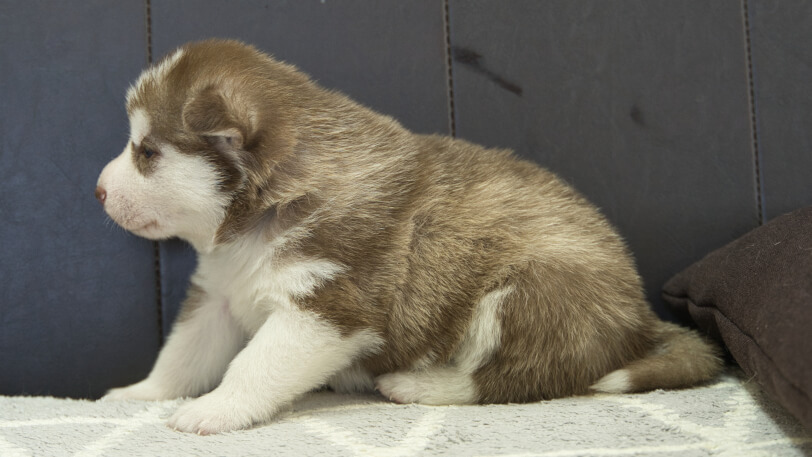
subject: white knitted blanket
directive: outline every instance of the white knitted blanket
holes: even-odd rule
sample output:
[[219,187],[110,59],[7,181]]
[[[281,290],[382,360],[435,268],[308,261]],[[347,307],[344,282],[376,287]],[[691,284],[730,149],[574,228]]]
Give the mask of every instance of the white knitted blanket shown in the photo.
[[710,386],[680,391],[657,391],[645,394],[569,398],[530,404],[436,407],[391,404],[376,396],[342,395],[322,391],[308,395],[271,423],[250,430],[212,436],[189,435],[168,429],[163,422],[184,400],[157,402],[98,402],[40,397],[0,397],[0,457],[57,456],[315,456],[426,456],[441,455],[480,456],[621,456],[632,455],[659,456],[802,456],[812,454],[812,436],[779,406],[765,397],[754,382],[745,381],[738,372],[732,371]]

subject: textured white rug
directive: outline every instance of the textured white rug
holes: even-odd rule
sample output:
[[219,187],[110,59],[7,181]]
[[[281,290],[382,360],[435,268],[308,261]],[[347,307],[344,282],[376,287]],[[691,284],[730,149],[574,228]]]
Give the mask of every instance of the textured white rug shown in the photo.
[[55,456],[298,456],[367,456],[457,455],[472,456],[621,456],[632,455],[661,456],[812,456],[812,436],[776,404],[765,398],[754,382],[747,382],[734,370],[712,385],[685,391],[658,391],[646,394],[582,397],[519,405],[436,407],[391,404],[375,396],[352,396],[323,392],[312,393],[272,423],[246,431],[205,437],[180,433],[166,428],[163,422],[183,400],[159,402],[96,402],[37,397],[0,397],[0,457]]

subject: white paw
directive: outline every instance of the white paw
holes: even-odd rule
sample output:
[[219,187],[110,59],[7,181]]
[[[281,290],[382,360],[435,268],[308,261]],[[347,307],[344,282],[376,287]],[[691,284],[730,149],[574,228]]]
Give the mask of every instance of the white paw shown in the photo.
[[214,391],[182,406],[174,413],[167,423],[168,427],[180,431],[202,435],[216,434],[236,430],[248,428],[254,423],[254,419],[247,409],[238,403],[230,400]]
[[156,400],[172,399],[178,397],[168,394],[167,389],[165,389],[155,383],[148,380],[144,380],[140,382],[129,386],[119,388],[115,388],[108,391],[101,399],[102,401],[119,400],[145,400],[149,401]]
[[383,396],[396,403],[404,404],[409,403],[420,403],[422,394],[420,386],[416,381],[414,376],[408,373],[392,373],[379,376],[375,380],[376,384],[376,388]]

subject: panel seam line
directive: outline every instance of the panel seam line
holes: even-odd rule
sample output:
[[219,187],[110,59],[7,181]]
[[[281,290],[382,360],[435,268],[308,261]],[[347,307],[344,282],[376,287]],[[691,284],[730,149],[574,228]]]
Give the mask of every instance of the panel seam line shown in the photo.
[[755,183],[757,215],[759,227],[764,224],[765,215],[764,215],[762,174],[760,168],[760,153],[756,104],[751,39],[750,31],[749,10],[748,0],[742,0],[742,10],[744,25],[745,49],[747,70],[748,90],[748,101],[750,112],[750,121]]
[[448,94],[449,128],[451,137],[456,138],[456,127],[455,114],[454,91],[452,57],[451,45],[450,16],[450,11],[449,0],[443,0],[443,7],[444,35],[447,72],[447,90]]
[[147,61],[148,65],[152,64],[153,59],[152,55],[151,16],[151,0],[145,0],[146,16],[146,21],[145,25],[146,29],[146,39]]
[[[159,348],[164,345],[163,319],[162,281],[161,267],[162,265],[160,241],[153,241],[154,264],[155,274],[156,310],[156,318]],[[153,61],[152,50],[151,8],[151,0],[145,0],[145,17],[146,39],[146,45],[147,65],[151,65]]]

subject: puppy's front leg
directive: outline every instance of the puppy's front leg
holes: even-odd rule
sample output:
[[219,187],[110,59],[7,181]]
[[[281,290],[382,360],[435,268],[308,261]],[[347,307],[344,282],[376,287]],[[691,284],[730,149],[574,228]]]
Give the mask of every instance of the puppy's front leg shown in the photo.
[[244,343],[244,335],[233,319],[225,302],[208,297],[202,290],[193,285],[190,290],[180,315],[149,376],[140,382],[129,386],[110,390],[102,400],[121,400],[125,399],[148,400],[170,399],[187,396],[196,396],[209,391],[220,382],[229,363]]
[[178,430],[201,434],[212,434],[249,427],[253,424],[268,421],[282,406],[325,382],[331,375],[350,365],[354,358],[360,354],[375,350],[381,343],[381,339],[368,330],[358,331],[345,337],[332,325],[313,313],[299,310],[292,306],[273,312],[243,350],[234,358],[221,384],[215,390],[183,406],[170,418],[168,425]]

